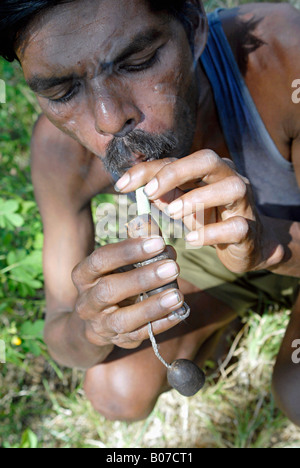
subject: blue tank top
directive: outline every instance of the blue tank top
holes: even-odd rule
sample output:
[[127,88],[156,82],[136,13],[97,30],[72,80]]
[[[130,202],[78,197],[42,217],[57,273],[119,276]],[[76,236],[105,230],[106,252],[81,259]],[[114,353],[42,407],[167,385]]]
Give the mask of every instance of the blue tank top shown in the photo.
[[208,15],[210,30],[207,45],[201,57],[202,64],[212,87],[213,93],[225,139],[232,158],[239,173],[250,180],[258,210],[264,215],[277,218],[300,221],[300,191],[296,178],[293,165],[282,156],[268,132],[262,120],[238,67],[224,32],[218,13],[220,9]]

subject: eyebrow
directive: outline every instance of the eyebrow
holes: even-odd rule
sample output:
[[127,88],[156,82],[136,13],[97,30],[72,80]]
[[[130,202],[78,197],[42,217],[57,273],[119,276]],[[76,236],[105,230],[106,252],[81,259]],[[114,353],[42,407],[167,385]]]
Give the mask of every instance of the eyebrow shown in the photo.
[[[104,70],[108,69],[113,64],[122,62],[134,54],[141,52],[158,40],[163,36],[163,32],[156,29],[150,29],[145,32],[140,33],[135,36],[131,42],[115,59],[108,63],[106,62],[100,63],[100,68]],[[54,76],[48,77],[43,77],[37,74],[32,76],[27,82],[28,86],[36,93],[39,93],[63,84],[83,78],[77,74],[71,74],[59,77]]]
[[39,93],[55,87],[80,78],[79,75],[72,74],[66,76],[58,77],[52,76],[54,77],[45,78],[38,75],[35,75],[27,81],[27,83],[32,90],[36,93]]

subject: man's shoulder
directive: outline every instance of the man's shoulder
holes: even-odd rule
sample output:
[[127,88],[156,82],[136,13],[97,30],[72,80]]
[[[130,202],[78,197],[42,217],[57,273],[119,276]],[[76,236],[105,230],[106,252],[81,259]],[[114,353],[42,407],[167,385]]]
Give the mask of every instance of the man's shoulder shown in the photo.
[[277,27],[281,28],[285,26],[285,32],[287,32],[286,27],[291,24],[299,28],[300,10],[296,8],[286,1],[282,3],[247,3],[231,10],[235,11],[235,15],[240,17],[242,20],[246,21],[254,17],[260,21],[263,20],[267,26],[268,23],[273,28],[268,28],[268,33],[276,32]]
[[266,42],[269,43],[280,50],[284,50],[288,56],[290,53],[299,55],[299,51],[300,37],[300,10],[297,9],[290,4],[286,3],[282,3],[280,4],[262,4],[254,6],[253,10],[256,15],[261,17],[261,25],[259,27],[260,34],[265,37]]
[[291,60],[294,67],[298,65],[294,62],[294,58],[299,57],[300,35],[300,11],[288,3],[249,3],[235,8],[223,11],[221,15],[223,26],[233,51],[237,54],[242,50],[246,53],[254,55],[268,57],[268,62],[271,66],[276,60],[278,65],[278,60],[286,65]]
[[300,76],[300,63],[299,59],[300,41],[300,12],[288,3],[277,4],[264,3],[246,4],[230,10],[225,10],[220,14],[224,30],[240,70],[266,127],[282,155],[290,161],[291,155],[290,141],[294,140],[299,131],[299,114],[298,107],[294,105],[291,98],[293,81]]
[[[241,17],[246,21],[252,15],[257,24],[257,34],[266,46],[269,46],[270,50],[275,54],[277,59],[285,61],[289,61],[290,57],[299,57],[300,35],[300,11],[288,3],[264,3],[262,4],[252,4],[241,7],[240,12]],[[297,64],[293,62],[293,67]]]

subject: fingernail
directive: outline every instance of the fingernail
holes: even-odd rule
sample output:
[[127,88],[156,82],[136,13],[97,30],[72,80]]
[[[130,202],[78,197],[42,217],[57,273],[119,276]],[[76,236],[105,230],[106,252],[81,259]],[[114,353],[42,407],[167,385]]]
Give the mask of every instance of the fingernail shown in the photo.
[[177,310],[173,311],[172,313],[168,315],[168,318],[170,321],[181,320],[183,319],[181,318],[185,316],[187,312],[185,307],[182,307]]
[[149,197],[153,196],[157,191],[159,187],[159,184],[157,178],[152,179],[149,183],[148,183],[144,189],[145,194]]
[[197,231],[192,231],[194,232],[190,232],[186,237],[186,241],[189,242],[193,242],[199,240],[199,235]]
[[172,202],[166,209],[166,212],[170,215],[172,215],[180,211],[182,211],[183,207],[183,201],[181,200],[180,200]]
[[163,279],[171,278],[179,273],[178,268],[175,262],[174,261],[170,261],[162,265],[157,269],[157,273],[160,278]]
[[160,302],[161,304],[164,308],[168,308],[173,307],[180,304],[182,301],[182,300],[178,291],[174,291],[170,292],[161,298]]
[[129,185],[131,179],[129,174],[125,174],[122,178],[121,177],[117,183],[116,182],[114,189],[118,192],[122,191],[127,185]]
[[162,237],[158,237],[146,241],[143,245],[143,248],[146,253],[154,253],[163,250],[165,247],[165,242],[163,238]]

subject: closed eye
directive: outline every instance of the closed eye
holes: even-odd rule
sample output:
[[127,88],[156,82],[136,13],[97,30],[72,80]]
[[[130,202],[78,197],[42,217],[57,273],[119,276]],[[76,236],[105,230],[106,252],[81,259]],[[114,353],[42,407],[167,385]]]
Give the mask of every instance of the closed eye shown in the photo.
[[54,103],[66,103],[72,100],[78,93],[81,86],[81,83],[79,82],[75,82],[68,92],[60,98],[54,99],[49,98],[50,101]]
[[156,64],[160,61],[160,49],[162,48],[158,48],[153,55],[151,55],[149,59],[140,62],[140,64],[136,59],[135,63],[133,60],[131,63],[127,63],[123,64],[118,67],[119,70],[131,73],[144,71],[145,70],[150,68]]

